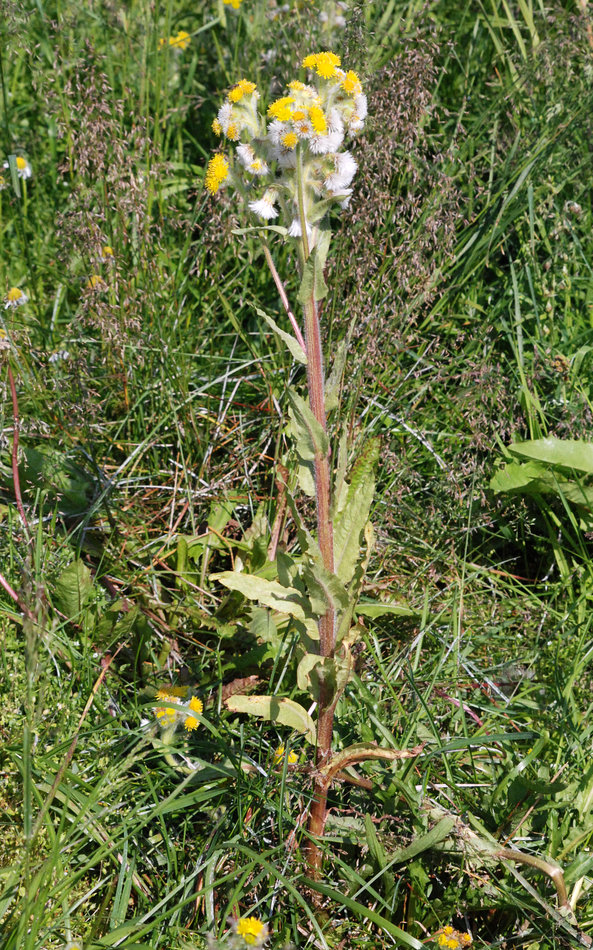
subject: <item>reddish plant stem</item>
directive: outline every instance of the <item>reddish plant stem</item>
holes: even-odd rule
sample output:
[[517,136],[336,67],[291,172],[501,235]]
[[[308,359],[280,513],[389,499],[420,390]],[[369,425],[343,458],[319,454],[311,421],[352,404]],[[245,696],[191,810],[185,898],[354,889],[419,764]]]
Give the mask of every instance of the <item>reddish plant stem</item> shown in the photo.
[[[318,307],[313,294],[305,307],[305,336],[307,348],[307,368],[309,397],[312,412],[323,430],[327,432],[323,358]],[[317,452],[314,461],[318,542],[324,566],[328,572],[334,572],[333,527],[330,516],[331,486],[330,453]],[[309,817],[308,830],[310,837],[305,846],[305,856],[312,875],[318,878],[321,868],[322,854],[318,841],[323,835],[326,820],[328,786],[320,776],[314,782],[314,796]],[[316,764],[318,769],[323,766],[331,754],[335,700],[323,688],[319,700],[319,710],[317,726],[317,747]],[[336,623],[335,610],[330,606],[319,622],[320,652],[322,657],[333,658],[335,653]]]

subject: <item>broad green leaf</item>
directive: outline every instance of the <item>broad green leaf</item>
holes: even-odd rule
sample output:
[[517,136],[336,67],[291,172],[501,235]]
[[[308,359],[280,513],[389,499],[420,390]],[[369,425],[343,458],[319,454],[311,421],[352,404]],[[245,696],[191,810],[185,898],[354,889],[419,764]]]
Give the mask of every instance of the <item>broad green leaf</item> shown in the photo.
[[285,343],[289,350],[295,361],[305,365],[307,364],[307,356],[297,339],[287,332],[281,329],[272,318],[259,308],[256,308],[258,315],[262,317],[275,334]]
[[249,714],[287,726],[303,734],[306,740],[312,744],[316,743],[316,731],[315,724],[307,712],[301,705],[290,699],[259,695],[234,695],[225,701],[226,707],[232,712]]
[[364,450],[355,463],[350,476],[350,481],[341,507],[334,515],[334,571],[346,585],[352,580],[356,566],[361,556],[361,536],[367,522],[375,490],[374,471],[379,454],[379,439],[373,439],[366,445]]
[[589,508],[593,508],[593,488],[585,486],[574,480],[566,479],[555,473],[553,467],[535,461],[531,461],[523,464],[513,462],[509,463],[491,479],[490,486],[497,493],[508,492],[522,493],[534,496],[549,494],[555,494],[575,504]]
[[82,560],[78,559],[63,570],[54,585],[54,600],[57,607],[70,619],[74,619],[79,616],[83,607],[91,596],[93,585],[91,574],[89,569]]
[[227,588],[240,592],[250,600],[258,602],[274,610],[287,614],[299,620],[304,621],[306,616],[302,603],[302,597],[296,589],[282,586],[279,582],[254,575],[228,571],[211,575],[212,579],[217,581]]
[[337,655],[333,658],[319,656],[318,654],[306,653],[300,662],[297,669],[297,685],[300,690],[309,692],[315,701],[319,702],[322,690],[324,691],[324,701],[327,703],[335,701],[340,696],[348,682],[352,668],[352,658],[349,650],[345,650],[343,655]]
[[494,492],[499,493],[515,491],[520,491],[531,485],[540,479],[545,478],[547,473],[545,467],[537,462],[533,462],[522,464],[515,462],[508,463],[493,476],[490,482],[490,487]]
[[345,610],[348,606],[349,600],[348,593],[344,585],[337,576],[326,569],[320,560],[312,559],[303,567],[302,578],[306,585],[308,595],[314,615],[322,617],[331,606],[337,611]]
[[314,469],[314,462],[316,455],[324,456],[328,453],[329,444],[327,435],[305,401],[291,389],[288,393],[290,404],[289,414],[291,433],[295,439],[298,462],[297,478],[302,491],[310,497],[315,496]]
[[545,438],[517,443],[508,446],[508,450],[511,455],[572,469],[593,475],[593,443],[582,440],[564,439],[549,437]]

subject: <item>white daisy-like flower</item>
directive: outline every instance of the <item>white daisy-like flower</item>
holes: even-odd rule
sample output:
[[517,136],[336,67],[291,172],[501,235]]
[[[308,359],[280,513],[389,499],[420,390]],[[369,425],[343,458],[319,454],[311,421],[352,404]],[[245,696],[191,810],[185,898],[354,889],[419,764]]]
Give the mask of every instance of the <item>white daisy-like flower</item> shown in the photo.
[[[21,156],[16,156],[16,162],[17,174],[20,179],[28,179],[32,177],[32,170],[31,166],[27,160]],[[5,162],[3,165],[3,169],[9,169],[9,163]]]
[[324,184],[327,191],[332,192],[340,192],[348,188],[353,179],[358,167],[356,162],[349,151],[333,155],[335,171],[325,179]]
[[274,206],[278,196],[275,189],[267,189],[261,199],[255,200],[249,202],[249,209],[260,218],[264,221],[278,217],[278,209]]
[[4,300],[4,309],[15,309],[27,303],[29,298],[23,291],[16,287],[11,287]]
[[344,124],[341,113],[337,108],[333,107],[327,114],[327,121],[328,131],[330,134],[338,132],[344,133]]
[[354,112],[361,121],[365,120],[368,114],[368,102],[367,97],[363,92],[354,97]]

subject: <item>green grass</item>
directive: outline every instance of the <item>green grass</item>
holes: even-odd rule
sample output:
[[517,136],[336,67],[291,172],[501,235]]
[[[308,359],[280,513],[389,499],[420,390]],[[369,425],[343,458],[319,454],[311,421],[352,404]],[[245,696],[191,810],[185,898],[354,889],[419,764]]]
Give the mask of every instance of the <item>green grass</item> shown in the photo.
[[[16,189],[8,170],[0,199],[0,289],[20,286],[30,298],[26,307],[0,312],[12,348],[0,367],[3,440],[0,446],[0,571],[20,599],[0,598],[0,945],[7,950],[57,950],[77,938],[88,948],[201,948],[209,937],[230,947],[227,918],[254,914],[269,923],[273,947],[436,947],[439,930],[448,924],[473,935],[475,946],[547,948],[582,946],[592,927],[591,607],[593,580],[588,513],[559,494],[494,494],[489,485],[511,441],[546,436],[592,439],[592,233],[590,151],[593,97],[593,55],[578,4],[470,3],[349,2],[348,27],[331,42],[361,74],[370,94],[370,123],[354,150],[360,165],[350,210],[336,223],[324,316],[329,364],[341,339],[349,338],[348,364],[339,398],[351,456],[373,435],[383,440],[373,516],[377,537],[365,596],[409,608],[408,615],[366,619],[354,673],[337,710],[334,746],[373,741],[393,750],[425,745],[418,758],[359,766],[362,783],[333,785],[323,879],[310,882],[299,849],[312,786],[311,752],[296,733],[229,713],[223,702],[235,681],[302,701],[293,679],[295,641],[250,622],[240,596],[226,594],[210,575],[264,555],[280,500],[272,465],[287,453],[285,386],[305,382],[256,313],[258,306],[286,324],[255,235],[232,233],[243,224],[230,200],[206,198],[202,172],[217,143],[210,126],[225,90],[244,75],[272,97],[306,52],[332,46],[303,2],[292,18],[269,21],[264,0],[245,0],[238,14],[214,0],[148,4],[4,3],[0,15],[1,156],[26,155],[34,176]],[[191,684],[205,704],[200,728],[164,744],[155,722],[156,690],[168,682]],[[558,909],[553,880],[533,867],[492,856],[497,845],[560,864],[577,922]],[[11,463],[13,416],[6,376],[9,360],[17,383],[20,420],[20,474],[29,530],[19,522]],[[274,253],[293,300],[298,289],[291,249],[279,243]],[[274,769],[272,755],[282,741],[300,756],[296,769]],[[193,37],[187,51],[158,50],[158,40],[184,29]],[[104,278],[105,290],[86,286],[92,273]]]

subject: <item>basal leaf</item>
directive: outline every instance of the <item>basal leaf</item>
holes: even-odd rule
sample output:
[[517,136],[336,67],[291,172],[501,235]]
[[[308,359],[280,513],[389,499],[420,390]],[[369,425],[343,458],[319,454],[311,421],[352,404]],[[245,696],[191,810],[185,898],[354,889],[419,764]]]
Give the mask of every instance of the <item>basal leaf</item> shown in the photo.
[[58,608],[70,619],[74,619],[79,616],[83,607],[90,597],[92,593],[93,584],[91,574],[89,569],[79,558],[62,571],[54,586],[54,600]]
[[593,443],[578,439],[561,439],[554,437],[526,441],[508,446],[508,450],[511,455],[521,458],[527,458],[550,465],[573,469],[588,474],[593,474]]

